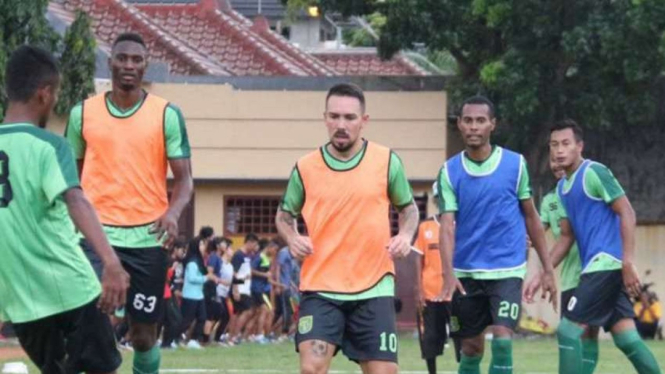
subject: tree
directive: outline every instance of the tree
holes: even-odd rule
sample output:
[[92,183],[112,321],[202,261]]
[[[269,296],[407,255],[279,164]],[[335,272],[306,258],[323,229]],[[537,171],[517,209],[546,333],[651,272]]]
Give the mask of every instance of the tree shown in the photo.
[[422,43],[431,51],[446,51],[456,60],[457,74],[449,81],[450,104],[457,103],[468,94],[483,93],[496,102],[500,121],[498,141],[524,153],[537,183],[547,174],[547,124],[566,117],[573,118],[587,128],[617,133],[633,126],[655,124],[658,106],[656,85],[665,67],[665,0],[558,0],[552,1],[526,0],[520,1],[502,0],[319,0],[324,11],[337,11],[347,15],[365,15],[380,11],[388,21],[380,31],[379,52],[384,57],[389,57],[401,49],[410,49]]
[[4,92],[5,80],[4,74],[9,55],[18,47],[23,44],[28,44],[37,45],[51,51],[56,51],[60,37],[52,30],[45,16],[46,11],[48,4],[48,0],[23,0],[21,1],[0,1],[0,121],[4,115],[6,100],[6,93]]
[[96,58],[95,54],[96,44],[95,38],[90,29],[90,22],[88,17],[85,13],[78,11],[74,21],[65,33],[64,40],[64,49],[60,60],[60,64],[62,73],[62,87],[59,99],[55,109],[56,114],[67,114],[75,104],[86,99],[89,95],[95,91],[94,82],[95,66]]

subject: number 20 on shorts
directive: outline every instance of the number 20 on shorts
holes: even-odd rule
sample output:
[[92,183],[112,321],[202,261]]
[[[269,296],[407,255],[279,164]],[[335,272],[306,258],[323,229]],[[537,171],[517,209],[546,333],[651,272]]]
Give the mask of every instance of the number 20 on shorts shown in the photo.
[[502,318],[510,318],[514,320],[517,320],[519,316],[519,305],[515,303],[510,303],[507,301],[502,301],[499,306],[498,316]]

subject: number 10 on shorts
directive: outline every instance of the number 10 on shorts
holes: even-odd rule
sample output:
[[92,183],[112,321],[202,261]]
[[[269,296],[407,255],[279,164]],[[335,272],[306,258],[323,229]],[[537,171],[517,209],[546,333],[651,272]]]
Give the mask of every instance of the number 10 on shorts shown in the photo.
[[397,337],[395,333],[388,334],[384,332],[380,334],[381,344],[379,349],[384,352],[390,350],[390,352],[395,353],[397,352]]

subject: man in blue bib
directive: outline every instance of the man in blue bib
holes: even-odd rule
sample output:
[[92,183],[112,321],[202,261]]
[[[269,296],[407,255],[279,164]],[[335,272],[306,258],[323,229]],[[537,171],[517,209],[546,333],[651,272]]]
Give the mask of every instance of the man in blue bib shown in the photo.
[[640,337],[635,327],[633,309],[628,294],[640,295],[640,281],[635,264],[635,213],[624,191],[609,169],[602,164],[582,158],[583,145],[583,131],[573,120],[564,120],[552,127],[549,146],[551,155],[566,172],[566,176],[558,182],[557,195],[564,219],[560,221],[561,235],[552,252],[552,262],[556,265],[561,262],[576,238],[582,263],[582,271],[579,284],[569,302],[563,309],[563,318],[557,331],[560,356],[559,373],[572,374],[585,374],[583,362],[583,347],[581,337],[586,327],[596,330],[601,327],[612,334],[615,344],[629,359],[639,374],[662,373],[653,355]]
[[530,236],[545,270],[542,276],[543,296],[548,292],[551,302],[556,303],[556,289],[552,266],[547,252],[544,231],[532,198],[526,164],[522,155],[491,144],[490,136],[496,125],[493,103],[486,98],[476,95],[463,103],[457,123],[465,144],[465,151],[448,160],[442,168],[438,177],[441,218],[440,242],[444,279],[443,301],[452,301],[451,336],[461,340],[461,355],[459,373],[468,374],[480,373],[480,364],[484,351],[484,330],[491,325],[493,335],[490,374],[508,374],[513,372],[512,353],[512,336],[519,320],[523,279],[526,273],[527,231]]

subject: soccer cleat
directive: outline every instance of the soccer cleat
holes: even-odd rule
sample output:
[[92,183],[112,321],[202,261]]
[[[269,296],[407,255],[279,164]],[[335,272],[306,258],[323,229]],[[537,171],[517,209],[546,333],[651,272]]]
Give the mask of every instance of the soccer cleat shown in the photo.
[[189,341],[186,346],[189,349],[203,349],[203,348],[197,340],[193,340],[193,339]]

